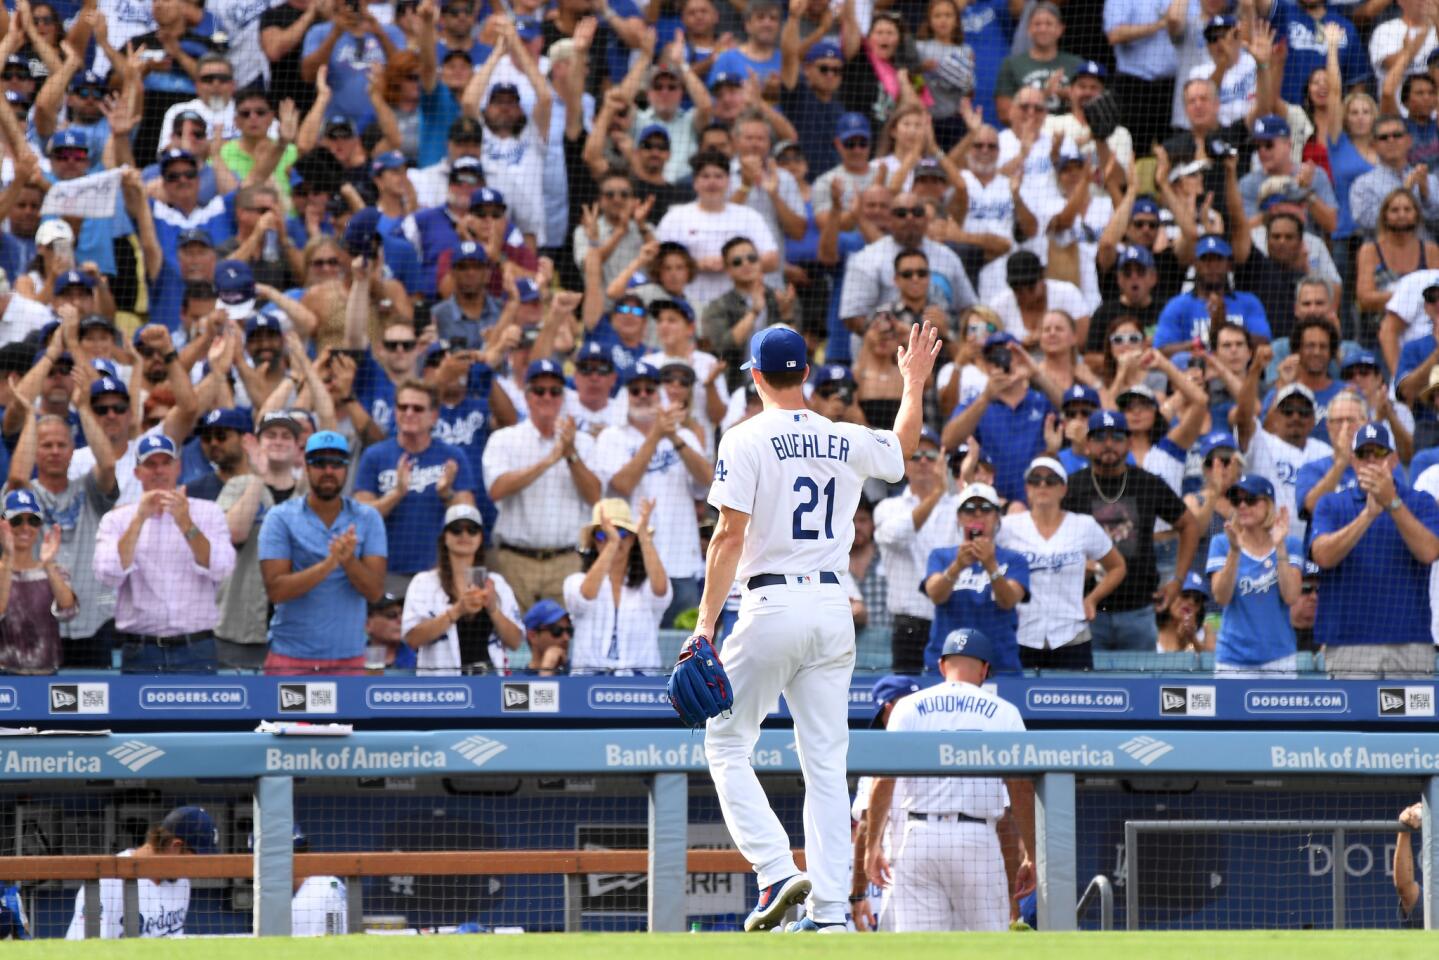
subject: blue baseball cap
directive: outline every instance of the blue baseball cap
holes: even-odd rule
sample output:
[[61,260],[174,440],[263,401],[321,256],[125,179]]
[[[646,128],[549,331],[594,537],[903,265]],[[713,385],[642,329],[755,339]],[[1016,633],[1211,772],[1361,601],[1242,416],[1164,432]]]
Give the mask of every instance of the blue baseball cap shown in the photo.
[[738,86],[742,86],[744,79],[740,74],[728,71],[717,72],[710,77],[708,86],[711,92],[715,91],[721,86],[729,85]]
[[382,214],[377,207],[368,206],[354,212],[346,226],[343,237],[343,244],[350,257],[369,252],[377,241]]
[[1370,366],[1383,374],[1383,368],[1375,354],[1367,351],[1360,351],[1352,354],[1343,361],[1340,368],[1341,377],[1348,377],[1351,370],[1357,367]]
[[918,180],[924,178],[931,178],[947,180],[948,176],[936,158],[926,157],[917,163],[913,172],[913,179]]
[[803,371],[807,364],[807,349],[804,339],[795,331],[786,327],[769,327],[754,334],[751,338],[749,348],[750,359],[741,364],[741,369],[755,369],[765,373],[792,371]]
[[805,63],[812,63],[826,59],[844,60],[839,44],[828,39],[817,42],[813,45],[805,56]]
[[1379,446],[1390,452],[1395,449],[1389,429],[1386,424],[1380,421],[1375,421],[1366,424],[1355,433],[1351,447],[1352,451],[1357,451],[1366,446]]
[[1095,61],[1089,60],[1083,62],[1072,71],[1072,78],[1076,79],[1080,77],[1087,76],[1102,80],[1106,79],[1107,71],[1103,65]]
[[26,514],[31,514],[43,517],[38,501],[31,491],[24,489],[12,491],[5,496],[4,503],[4,519],[8,520],[12,518]]
[[69,87],[71,91],[87,88],[99,88],[103,90],[107,87],[107,82],[104,76],[92,70],[85,70],[75,75],[70,82]]
[[1015,337],[1007,332],[1001,331],[990,334],[985,340],[983,346],[983,350],[987,351],[994,347],[1005,346],[1018,343]]
[[940,659],[949,656],[963,656],[981,660],[992,664],[994,657],[993,645],[985,633],[975,628],[962,628],[953,631],[947,635],[940,652]]
[[1152,252],[1146,247],[1135,245],[1126,245],[1121,249],[1117,266],[1121,270],[1125,265],[1138,264],[1147,270],[1156,270],[1156,264]]
[[102,377],[108,377],[112,379],[119,380],[119,374],[117,365],[111,360],[107,358],[95,357],[91,359],[91,366],[101,373]]
[[527,277],[520,277],[515,280],[518,303],[531,303],[538,302],[541,298],[540,290],[534,279]]
[[628,291],[647,284],[651,281],[645,272],[637,270],[632,275],[626,285],[626,290]]
[[525,380],[526,385],[541,376],[551,376],[564,381],[563,369],[551,359],[540,359],[531,362],[526,371]]
[[1214,255],[1232,259],[1232,249],[1229,243],[1222,236],[1215,234],[1206,234],[1199,239],[1196,245],[1195,252],[1196,258],[1208,255]]
[[492,103],[495,97],[504,94],[513,95],[516,99],[520,99],[520,93],[517,85],[509,82],[494,83],[490,89],[486,98],[486,103]]
[[351,455],[349,442],[342,434],[331,430],[322,430],[314,433],[308,438],[305,444],[304,453],[307,459],[318,454],[326,454],[339,455],[348,461]]
[[1253,139],[1258,141],[1290,137],[1290,128],[1285,117],[1273,114],[1260,117],[1256,120],[1252,132]]
[[556,623],[568,616],[567,611],[555,600],[546,598],[537,602],[526,611],[523,617],[523,624],[526,630],[537,630]]
[[1091,414],[1088,423],[1088,429],[1091,433],[1101,431],[1129,433],[1129,429],[1125,415],[1121,412],[1112,410],[1098,410]]
[[834,383],[843,383],[854,384],[854,378],[849,368],[839,364],[826,364],[819,368],[814,378],[814,382],[816,386]]
[[660,379],[660,369],[651,363],[640,361],[631,366],[625,373],[623,379],[626,384],[641,380],[647,380],[658,383]]
[[519,39],[526,41],[536,39],[542,36],[542,26],[539,20],[533,17],[520,16],[515,18],[516,33]]
[[636,144],[642,144],[651,137],[660,137],[664,139],[667,144],[672,142],[668,129],[660,124],[650,124],[641,130],[639,135],[636,139]]
[[212,818],[203,808],[196,806],[182,806],[171,811],[162,821],[160,826],[184,842],[189,849],[198,854],[215,854],[218,850],[218,831]]
[[345,138],[355,135],[357,131],[355,123],[344,115],[334,115],[326,119],[322,129],[322,136]]
[[872,128],[869,120],[864,114],[853,112],[842,114],[836,124],[835,138],[842,141],[858,136],[868,139],[872,139]]
[[162,433],[146,434],[140,441],[137,450],[137,463],[142,463],[151,457],[162,454],[177,457],[177,451],[174,442],[166,435]]
[[381,154],[373,160],[371,166],[372,176],[377,176],[381,173],[388,170],[404,170],[407,166],[407,160],[403,152],[392,150]]
[[488,264],[488,255],[484,246],[472,241],[463,241],[458,245],[452,259],[452,264],[457,264],[463,262],[473,262],[483,264]]
[[49,141],[47,153],[52,153],[59,148],[77,148],[89,151],[90,147],[89,139],[85,132],[74,128],[68,128],[54,134]]
[[1217,15],[1208,19],[1204,26],[1204,30],[1206,34],[1214,30],[1226,30],[1237,26],[1237,19],[1231,15]]
[[232,430],[244,433],[250,433],[254,427],[250,416],[237,408],[223,408],[209,411],[201,421],[196,432],[202,434],[211,429],[221,429]]
[[606,347],[597,341],[589,340],[583,345],[575,356],[576,365],[587,363],[602,363],[608,366],[612,373],[615,367],[613,359]]
[[92,383],[90,389],[92,401],[102,394],[111,393],[117,394],[129,398],[128,389],[119,378],[108,376],[104,376]]
[[244,325],[245,336],[247,340],[258,332],[272,332],[283,335],[283,325],[279,319],[266,313],[256,313],[247,318]]
[[936,447],[940,447],[940,435],[933,429],[927,425],[921,427],[919,439],[922,442],[927,441]]
[[1062,398],[1061,409],[1073,403],[1084,403],[1096,408],[1102,404],[1098,392],[1092,388],[1076,382],[1069,389],[1065,391]]
[[1181,593],[1200,593],[1207,601],[1211,596],[1207,578],[1191,570],[1185,577],[1181,585]]
[[58,275],[53,282],[53,292],[58,294],[73,286],[82,286],[89,290],[95,287],[95,280],[87,274],[79,271],[71,270]]
[[1134,201],[1131,211],[1131,216],[1141,214],[1147,214],[1157,216],[1161,213],[1161,208],[1157,201],[1149,196],[1141,196]]
[[206,230],[199,228],[189,228],[179,232],[176,243],[176,249],[194,243],[199,243],[212,249],[214,248],[214,241]]
[[1201,459],[1208,459],[1215,450],[1226,449],[1238,451],[1239,446],[1233,434],[1227,431],[1214,431],[1201,438],[1199,449]]
[[218,302],[232,320],[243,320],[253,312],[255,296],[255,282],[252,269],[247,262],[231,259],[226,259],[217,264],[214,279]]
[[1225,494],[1237,489],[1254,496],[1263,496],[1273,500],[1275,496],[1274,487],[1270,480],[1261,475],[1246,473],[1241,475]]
[[694,311],[688,302],[681,298],[660,298],[651,302],[648,309],[652,316],[658,317],[662,310],[671,310],[681,313],[692,325],[696,319]]
[[901,675],[886,675],[874,683],[871,695],[875,712],[870,724],[871,729],[881,727],[881,719],[885,707],[903,697],[919,691],[921,687],[914,677]]
[[1303,569],[1302,573],[1304,578],[1318,578],[1321,574],[1321,569],[1316,563],[1306,558],[1303,563]]
[[506,201],[504,195],[499,191],[489,187],[480,187],[471,194],[470,210],[488,206],[506,207]]
[[170,148],[161,153],[157,163],[162,174],[170,164],[178,162],[188,162],[198,168],[198,164],[194,155],[188,151],[177,148]]

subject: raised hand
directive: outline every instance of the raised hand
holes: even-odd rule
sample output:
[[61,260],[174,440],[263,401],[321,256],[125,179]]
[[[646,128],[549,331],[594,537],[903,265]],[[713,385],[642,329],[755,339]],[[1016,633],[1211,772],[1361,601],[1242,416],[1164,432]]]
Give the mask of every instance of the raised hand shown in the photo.
[[[42,566],[47,566],[55,561],[61,545],[61,527],[57,524],[53,524],[45,534],[41,545],[40,562]],[[9,527],[8,523],[4,526]]]
[[436,485],[436,492],[443,499],[448,499],[452,496],[454,483],[458,470],[458,463],[451,459],[446,461]]
[[329,556],[338,565],[342,565],[352,559],[357,545],[357,535],[354,525],[350,525],[344,533],[332,537],[329,544]]
[[1290,529],[1289,507],[1280,507],[1270,530],[1271,542],[1276,548],[1284,543]]
[[908,342],[898,347],[897,363],[906,384],[921,390],[932,372],[935,360],[942,346],[939,336],[938,328],[927,323],[911,325]]
[[652,537],[653,531],[650,526],[650,520],[656,505],[656,500],[652,498],[646,498],[641,501],[640,515],[638,522],[638,535],[641,540],[648,540]]
[[191,525],[188,498],[185,485],[181,485],[174,490],[166,492],[166,499],[164,508],[173,518],[182,531],[188,529]]

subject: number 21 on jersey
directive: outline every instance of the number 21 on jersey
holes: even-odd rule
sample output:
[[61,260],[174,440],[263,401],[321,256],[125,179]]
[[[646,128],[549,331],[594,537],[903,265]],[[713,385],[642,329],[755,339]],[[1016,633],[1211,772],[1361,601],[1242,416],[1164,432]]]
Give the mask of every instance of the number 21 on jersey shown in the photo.
[[807,528],[806,524],[809,514],[818,508],[821,496],[824,501],[823,537],[828,540],[834,538],[832,526],[836,480],[832,476],[822,489],[813,479],[807,476],[800,476],[794,480],[793,491],[805,497],[795,509],[792,516],[792,540],[816,540],[820,538],[820,531]]

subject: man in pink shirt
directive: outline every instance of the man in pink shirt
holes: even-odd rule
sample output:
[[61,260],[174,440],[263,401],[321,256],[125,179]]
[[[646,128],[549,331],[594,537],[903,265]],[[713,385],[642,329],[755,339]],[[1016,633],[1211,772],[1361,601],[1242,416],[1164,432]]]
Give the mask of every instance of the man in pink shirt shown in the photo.
[[184,487],[176,487],[181,467],[174,442],[160,432],[140,439],[134,472],[143,492],[139,501],[108,512],[100,522],[93,569],[100,582],[116,590],[115,629],[122,646],[122,671],[129,673],[213,673],[217,665],[213,631],[218,622],[217,587],[233,570],[236,558],[223,511],[213,502],[188,498]]

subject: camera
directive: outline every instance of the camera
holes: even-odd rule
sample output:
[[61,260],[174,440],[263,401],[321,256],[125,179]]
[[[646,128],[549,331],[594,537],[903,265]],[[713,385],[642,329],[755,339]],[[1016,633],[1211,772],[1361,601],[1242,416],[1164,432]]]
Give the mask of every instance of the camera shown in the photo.
[[947,466],[953,478],[958,479],[960,476],[964,459],[968,456],[969,448],[967,444],[960,444],[957,448],[949,452],[947,456]]
[[986,359],[991,363],[1007,374],[1011,372],[1012,364],[1012,352],[1010,347],[1003,345],[992,347],[985,353]]
[[1233,156],[1237,156],[1238,150],[1226,140],[1220,137],[1213,137],[1207,141],[1206,148],[1210,157],[1216,160],[1223,160]]

